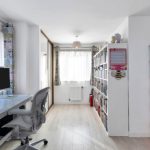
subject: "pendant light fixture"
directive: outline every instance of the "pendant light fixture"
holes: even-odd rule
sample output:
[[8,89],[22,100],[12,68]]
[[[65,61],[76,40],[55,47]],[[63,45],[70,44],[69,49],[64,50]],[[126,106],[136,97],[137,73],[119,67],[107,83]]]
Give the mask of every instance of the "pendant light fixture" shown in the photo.
[[77,49],[81,47],[81,44],[79,40],[78,42],[78,35],[74,36],[76,37],[76,41],[74,41],[72,46],[74,46],[72,47]]

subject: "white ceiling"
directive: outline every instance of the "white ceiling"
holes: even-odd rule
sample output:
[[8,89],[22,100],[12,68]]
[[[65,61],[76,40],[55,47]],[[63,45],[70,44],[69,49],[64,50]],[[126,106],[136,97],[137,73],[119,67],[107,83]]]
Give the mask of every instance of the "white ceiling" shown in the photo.
[[106,39],[117,27],[124,19],[126,17],[132,15],[139,14],[146,15],[150,15],[150,0],[0,0],[0,6],[1,14],[8,16],[13,20],[21,20],[28,21],[35,24],[39,25],[46,33],[52,41],[60,43],[72,43],[73,40],[75,40],[75,34],[79,34],[79,39],[81,42],[88,43],[102,41]]

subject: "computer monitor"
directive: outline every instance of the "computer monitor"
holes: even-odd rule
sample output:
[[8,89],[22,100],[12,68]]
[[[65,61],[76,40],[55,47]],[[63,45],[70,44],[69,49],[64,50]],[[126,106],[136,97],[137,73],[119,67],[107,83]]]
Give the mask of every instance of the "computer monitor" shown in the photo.
[[1,90],[5,89],[10,88],[10,77],[9,68],[0,68],[0,90]]

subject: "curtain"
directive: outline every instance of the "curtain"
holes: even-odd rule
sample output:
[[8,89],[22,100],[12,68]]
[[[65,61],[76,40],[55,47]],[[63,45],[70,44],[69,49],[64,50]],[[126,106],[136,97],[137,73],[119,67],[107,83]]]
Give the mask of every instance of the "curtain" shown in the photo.
[[0,67],[4,67],[4,36],[2,32],[0,32]]
[[90,84],[93,85],[94,85],[94,61],[93,57],[96,53],[98,50],[99,49],[95,46],[92,46],[92,50],[91,57],[92,55],[91,60],[91,75]]
[[3,24],[2,30],[4,38],[4,67],[8,67],[10,70],[10,88],[6,90],[3,90],[5,91],[1,94],[9,94],[7,95],[13,94],[14,90],[14,72],[13,68],[14,70],[13,55],[13,35],[14,29],[13,31],[13,26],[9,24],[5,24],[4,26]]
[[60,49],[57,45],[55,48],[55,85],[57,86],[61,84],[60,80],[59,67],[59,49]]
[[59,62],[60,68],[60,80],[63,82],[77,82],[90,81],[91,67],[91,51],[75,51],[77,50],[72,51],[66,50],[68,51],[60,51],[59,60],[61,61]]

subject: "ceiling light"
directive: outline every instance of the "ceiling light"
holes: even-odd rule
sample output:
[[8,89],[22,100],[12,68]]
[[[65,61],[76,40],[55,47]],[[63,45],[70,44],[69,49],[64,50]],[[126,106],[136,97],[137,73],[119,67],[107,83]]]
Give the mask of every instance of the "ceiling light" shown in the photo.
[[[74,47],[72,48],[80,48],[81,46],[81,45],[80,41],[76,40],[77,41],[74,41],[72,46]],[[77,34],[75,37],[78,38]]]

